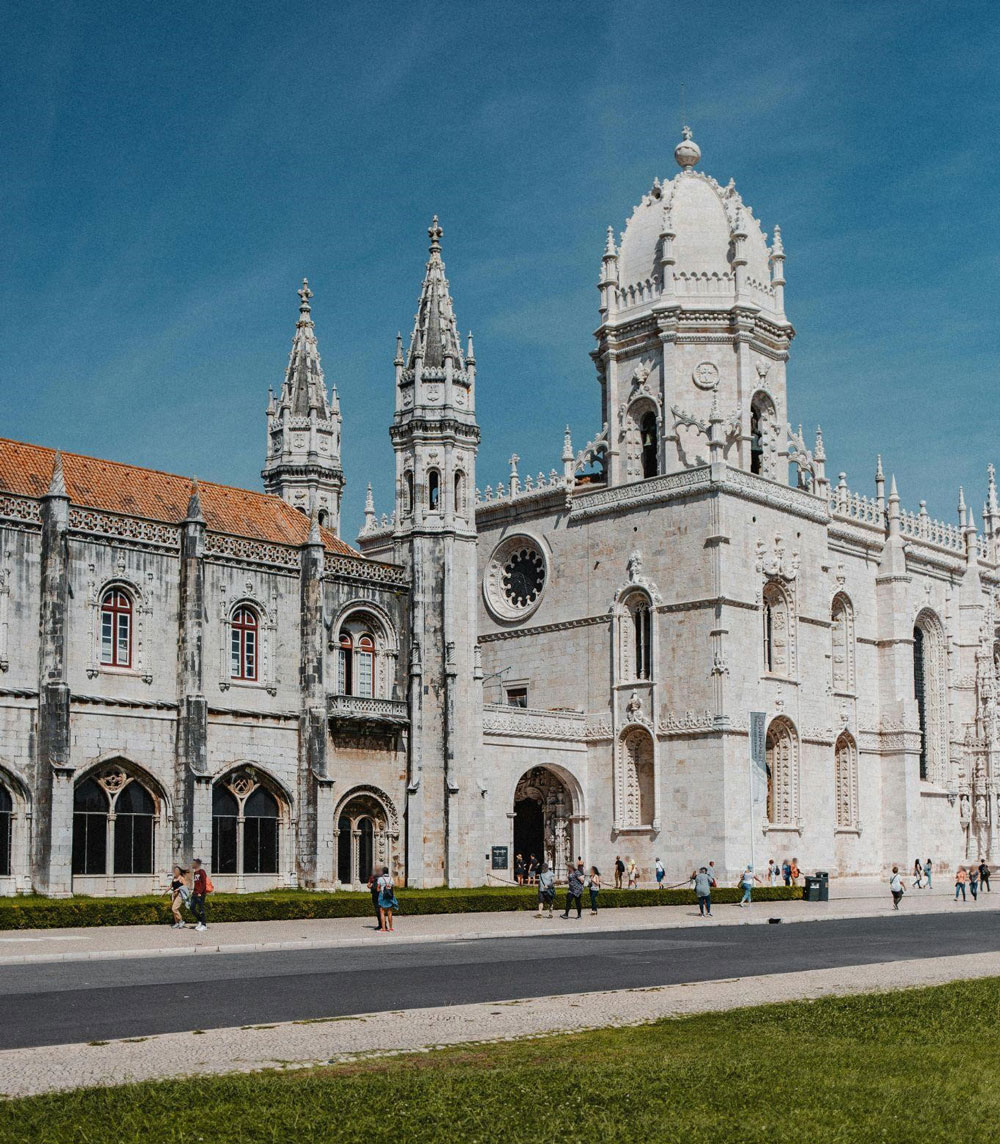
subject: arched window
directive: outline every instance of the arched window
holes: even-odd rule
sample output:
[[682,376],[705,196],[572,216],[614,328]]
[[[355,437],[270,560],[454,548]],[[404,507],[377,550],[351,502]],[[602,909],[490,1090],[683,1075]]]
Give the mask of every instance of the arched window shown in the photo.
[[338,694],[349,695],[354,694],[353,682],[354,676],[354,645],[350,633],[344,631],[340,637],[337,655],[338,669]]
[[154,868],[156,803],[149,791],[137,780],[118,767],[112,766],[78,784],[74,793],[74,813],[72,851],[72,873],[80,876],[152,874]]
[[329,517],[326,510],[321,509],[317,514],[317,522],[320,527],[326,527]]
[[155,807],[154,801],[149,792],[136,781],[131,781],[120,793],[115,800],[114,845],[114,874],[152,874],[153,864]]
[[831,629],[832,675],[833,688],[835,692],[853,693],[855,686],[855,640],[853,608],[845,595],[839,593],[834,599],[831,613],[832,625]]
[[0,876],[9,876],[12,871],[13,806],[13,801],[10,794],[4,786],[0,783]]
[[920,779],[947,784],[947,749],[948,727],[946,681],[946,645],[944,631],[937,617],[929,611],[924,611],[918,617],[913,633],[913,659],[914,691],[921,734],[920,767]]
[[764,588],[762,602],[762,640],[764,673],[788,676],[792,674],[793,658],[790,612],[787,594],[778,583],[771,581]]
[[348,792],[337,811],[337,860],[336,879],[339,884],[347,886],[363,885],[374,871],[380,873],[382,866],[395,867],[394,847],[398,841],[398,825],[395,814],[383,793],[370,788],[361,788]]
[[132,667],[132,627],[133,609],[131,596],[125,591],[119,588],[112,588],[104,593],[101,603],[101,665],[117,667]]
[[244,838],[244,873],[251,874],[278,873],[278,863],[279,808],[276,800],[263,787],[258,787],[245,801],[243,810],[244,818],[243,832]]
[[635,662],[635,678],[641,680],[647,680],[651,678],[651,611],[647,602],[643,601],[634,608],[632,615],[634,638]]
[[654,817],[654,784],[653,743],[650,734],[638,727],[628,732],[622,744],[623,825],[633,827],[651,825]]
[[335,643],[337,694],[367,698],[390,698],[392,693],[394,677],[394,642],[387,622],[374,612],[360,610],[350,612],[340,623]]
[[403,513],[408,516],[412,513],[414,500],[414,485],[413,474],[411,470],[404,471],[404,484]]
[[239,680],[256,681],[258,677],[258,652],[259,618],[256,611],[248,606],[240,606],[233,613],[231,624],[231,678]]
[[798,739],[794,728],[788,719],[780,717],[770,724],[766,737],[767,801],[767,815],[770,825],[798,826],[799,808]]
[[461,471],[457,471],[454,476],[454,514],[460,517],[464,517],[466,512],[465,501],[465,474]]
[[213,830],[212,871],[217,874],[235,874],[237,870],[237,840],[239,809],[239,804],[234,794],[223,786],[216,785],[213,791]]
[[836,826],[840,829],[856,829],[858,824],[858,802],[857,753],[853,738],[845,732],[839,736],[835,745],[835,774]]
[[74,814],[72,868],[73,873],[79,875],[105,875],[107,871],[107,847],[109,800],[107,793],[92,777],[79,784],[74,793]]
[[658,438],[656,416],[655,412],[649,411],[643,415],[640,424],[641,457],[642,473],[644,479],[656,476],[658,472]]
[[773,402],[765,392],[757,392],[751,401],[750,433],[750,472],[774,479],[777,457],[774,447],[776,439],[776,415]]
[[440,475],[437,469],[429,469],[427,474],[428,506],[429,511],[436,512],[440,510]]
[[356,675],[356,694],[361,697],[374,697],[374,655],[375,645],[371,636],[366,633],[360,636],[355,657]]
[[233,773],[217,783],[213,790],[213,821],[212,868],[214,873],[243,875],[278,874],[280,867],[280,834],[281,812],[278,800],[259,780],[251,767]]

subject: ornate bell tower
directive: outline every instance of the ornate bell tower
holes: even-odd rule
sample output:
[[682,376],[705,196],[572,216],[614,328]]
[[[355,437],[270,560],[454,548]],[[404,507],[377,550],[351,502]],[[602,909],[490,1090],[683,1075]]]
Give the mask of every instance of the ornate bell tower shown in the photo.
[[339,517],[344,478],[340,457],[342,423],[336,388],[328,401],[311,312],[310,300],[313,296],[306,278],[298,293],[300,300],[299,315],[286,374],[277,401],[271,391],[267,411],[267,457],[262,473],[266,491],[278,495],[310,517],[315,513],[320,525],[339,535]]
[[475,468],[480,432],[475,415],[475,362],[471,336],[463,353],[441,254],[442,231],[436,215],[429,229],[429,256],[409,348],[404,358],[401,336],[397,335],[395,416],[390,432],[396,456],[396,494],[392,543],[394,559],[408,567],[412,578],[411,751],[408,803],[408,880],[415,885],[471,885],[482,881],[482,793],[478,757],[481,734],[481,674],[476,653],[477,607],[477,538],[474,513]]

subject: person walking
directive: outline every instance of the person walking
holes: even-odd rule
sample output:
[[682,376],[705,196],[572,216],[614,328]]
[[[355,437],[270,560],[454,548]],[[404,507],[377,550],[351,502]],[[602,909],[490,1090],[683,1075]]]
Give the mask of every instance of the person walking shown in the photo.
[[740,902],[738,903],[741,908],[745,905],[751,904],[751,896],[752,888],[755,882],[760,883],[760,879],[755,875],[751,866],[747,865],[741,877],[740,882],[743,892],[743,896]]
[[555,877],[553,872],[549,870],[548,864],[543,862],[538,878],[538,906],[536,918],[543,918],[543,909],[547,909],[547,916],[550,920],[553,916],[552,910],[555,896]]
[[627,871],[627,881],[628,889],[632,890],[638,888],[638,870],[635,860],[630,858],[628,862]]
[[598,897],[601,887],[601,878],[599,870],[596,866],[591,866],[590,873],[587,883],[590,899],[591,915],[595,917],[598,913]]
[[379,902],[380,893],[378,883],[378,875],[373,867],[373,869],[367,883],[377,924],[377,930],[382,932],[383,928],[382,913]]
[[922,888],[923,884],[923,869],[919,858],[914,861],[913,876],[914,879],[912,884],[913,888]]
[[955,879],[955,899],[957,902],[960,892],[963,902],[967,901],[966,894],[966,885],[968,881],[968,875],[964,866],[959,866],[956,872]]
[[187,877],[188,871],[175,864],[170,885],[170,902],[173,919],[171,924],[172,928],[187,928],[181,914],[181,907],[188,904],[190,897],[190,890]]
[[794,887],[798,885],[798,880],[801,874],[800,867],[799,869],[797,858],[793,857],[791,860],[790,872],[791,878],[791,883]]
[[398,908],[398,902],[395,895],[393,881],[387,866],[383,866],[381,875],[378,879],[377,884],[379,891],[379,906],[383,932],[393,932],[393,911]]
[[711,917],[711,879],[707,869],[704,865],[694,874],[694,888],[698,903],[700,917]]
[[665,869],[659,857],[657,857],[655,861],[655,874],[657,886],[658,889],[662,889],[665,875]]
[[979,877],[978,866],[973,865],[968,868],[969,882],[969,887],[973,901],[977,901],[978,897],[978,879]]
[[898,911],[900,902],[904,894],[903,879],[899,873],[898,866],[894,865],[892,868],[892,874],[890,878],[890,889],[892,896],[894,910]]
[[782,875],[784,884],[786,887],[791,885],[791,866],[787,857],[783,861],[781,869],[782,869]]
[[576,918],[582,918],[582,897],[584,886],[584,876],[582,871],[577,867],[571,864],[568,869],[568,884],[565,910],[560,916],[566,920],[569,916],[569,911],[573,905],[576,909]]
[[207,929],[205,909],[205,899],[211,888],[207,873],[200,859],[195,858],[192,862],[193,877],[190,910],[196,920],[195,930],[201,932]]
[[979,870],[981,888],[986,892],[991,892],[990,887],[990,869],[988,864],[985,859],[980,859]]
[[625,871],[625,865],[620,855],[616,855],[614,867],[615,873],[615,889],[619,890],[622,889],[622,882]]
[[927,858],[924,864],[924,873],[926,880],[926,885],[928,889],[932,889],[932,863],[930,858]]
[[777,864],[773,859],[769,859],[768,870],[768,875],[769,885],[773,887],[777,886],[780,875],[780,869]]

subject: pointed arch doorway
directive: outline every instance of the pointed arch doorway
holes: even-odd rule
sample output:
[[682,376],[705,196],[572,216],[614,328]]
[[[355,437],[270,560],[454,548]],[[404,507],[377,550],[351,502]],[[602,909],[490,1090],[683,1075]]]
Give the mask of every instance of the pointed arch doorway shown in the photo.
[[581,818],[578,792],[573,789],[573,784],[549,766],[537,766],[524,773],[516,785],[513,802],[513,861],[520,852],[526,861],[533,855],[558,873],[574,860],[574,847],[582,849],[580,836]]

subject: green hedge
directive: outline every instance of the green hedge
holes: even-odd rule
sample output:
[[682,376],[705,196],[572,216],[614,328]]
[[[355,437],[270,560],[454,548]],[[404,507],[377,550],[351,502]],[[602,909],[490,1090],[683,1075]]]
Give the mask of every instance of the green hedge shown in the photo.
[[[171,919],[166,897],[86,898],[53,899],[35,896],[0,899],[0,930],[166,924]],[[215,893],[208,898],[207,909],[211,922],[234,922],[357,917],[370,916],[372,908],[369,894],[343,891],[331,893],[290,890],[240,895]],[[397,890],[401,915],[466,913],[534,910],[538,895],[533,888],[485,887],[468,889]],[[601,908],[697,904],[692,890],[603,890],[600,896]],[[754,900],[759,902],[801,899],[801,887],[755,888]],[[738,902],[742,894],[737,888],[715,888],[712,901],[719,904]],[[565,898],[565,889],[560,887],[557,900],[561,906]]]

